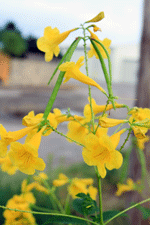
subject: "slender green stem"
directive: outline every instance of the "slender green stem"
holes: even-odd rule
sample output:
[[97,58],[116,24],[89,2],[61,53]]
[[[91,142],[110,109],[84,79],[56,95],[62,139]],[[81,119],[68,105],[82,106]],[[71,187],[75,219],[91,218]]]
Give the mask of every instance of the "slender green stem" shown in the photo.
[[146,162],[144,152],[140,149],[138,149],[137,152],[139,156],[139,159],[141,167],[141,172],[142,184],[144,185],[147,172],[146,166]]
[[102,202],[102,197],[101,182],[101,178],[99,174],[98,169],[99,168],[95,167],[96,175],[97,173],[98,184],[99,198],[99,205],[100,219],[100,225],[104,225],[103,218]]
[[98,43],[100,46],[101,44],[101,46],[104,50],[107,56],[108,62],[109,71],[110,83],[110,87],[112,84],[112,76],[111,67],[111,63],[110,56],[107,50],[104,45],[100,42],[98,40],[94,39],[94,41]]
[[60,132],[55,129],[51,126],[49,125],[51,129],[57,133],[58,134],[65,137],[66,138],[79,145],[83,147],[84,147],[86,146],[74,140]]
[[34,211],[19,210],[18,209],[10,208],[3,206],[0,205],[0,208],[9,210],[18,212],[29,213],[40,215],[45,215],[58,216],[62,217],[71,218],[78,219],[84,222],[89,222],[94,225],[98,225],[99,224],[90,220],[87,220],[87,219],[75,216],[63,214],[55,213],[38,212]]
[[65,213],[67,213],[67,211],[69,204],[70,196],[69,192],[68,192],[65,203]]
[[[86,72],[87,76],[89,76],[88,67],[88,61],[87,54],[86,39],[86,32],[85,34],[86,30],[82,25],[84,37],[83,39],[84,43],[84,48],[85,60],[85,64]],[[89,91],[90,105],[91,111],[92,121],[93,133],[95,129],[94,126],[94,114],[92,106],[92,102],[91,89],[90,85],[88,85]]]
[[38,205],[30,204],[30,207],[36,210],[41,211],[47,212],[56,213],[59,211],[57,210],[53,210],[42,207],[36,206]]
[[126,138],[119,151],[121,151],[124,147],[129,138],[132,131],[132,128],[130,128],[128,134]]
[[106,222],[103,224],[105,225],[109,223],[116,218],[120,216],[124,213],[128,211],[133,208],[137,207],[137,206],[145,203],[149,201],[150,201],[150,198],[147,199],[135,204],[132,206],[122,211],[110,219]]

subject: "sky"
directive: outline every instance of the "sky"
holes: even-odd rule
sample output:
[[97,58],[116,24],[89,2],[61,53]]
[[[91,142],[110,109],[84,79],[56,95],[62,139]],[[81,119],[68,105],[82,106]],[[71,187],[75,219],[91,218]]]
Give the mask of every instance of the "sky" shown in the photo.
[[[36,0],[38,1],[30,0],[0,0],[1,5],[0,10],[0,27],[2,28],[6,22],[11,21],[15,22],[18,27],[22,32],[25,38],[29,35],[33,35],[38,38],[43,36],[44,28],[50,25],[52,28],[56,27],[62,32],[73,28],[78,27],[86,21],[96,16],[99,12],[104,11],[105,15],[105,19],[95,24],[101,28],[102,32],[99,32],[98,36],[100,40],[101,40],[107,37],[112,40],[112,45],[129,44],[139,44],[142,30],[143,14],[143,0]],[[60,45],[66,46],[70,44],[76,37],[82,35],[81,30],[71,33],[69,37]]]

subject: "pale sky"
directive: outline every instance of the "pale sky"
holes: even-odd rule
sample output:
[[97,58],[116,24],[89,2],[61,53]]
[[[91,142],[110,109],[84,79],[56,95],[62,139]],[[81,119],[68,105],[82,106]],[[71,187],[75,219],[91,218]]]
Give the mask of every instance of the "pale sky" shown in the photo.
[[[1,28],[6,22],[11,21],[15,22],[24,35],[24,36],[33,35],[38,38],[43,36],[44,28],[47,26],[56,27],[62,32],[77,27],[81,24],[97,15],[99,12],[104,11],[105,15],[105,19],[95,24],[103,30],[98,35],[101,40],[106,37],[112,40],[112,45],[123,44],[139,44],[141,34],[143,17],[143,0],[76,0],[32,0],[0,0],[0,17],[1,15],[0,24]],[[74,38],[81,35],[81,31],[77,31],[72,33],[62,45],[66,46],[74,40]]]

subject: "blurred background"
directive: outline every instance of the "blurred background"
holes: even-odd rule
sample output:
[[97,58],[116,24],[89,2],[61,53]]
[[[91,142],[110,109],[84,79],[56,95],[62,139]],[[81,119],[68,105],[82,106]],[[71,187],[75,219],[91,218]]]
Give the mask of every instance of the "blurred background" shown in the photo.
[[[107,38],[112,39],[111,50],[113,85],[114,95],[119,97],[118,103],[124,103],[131,107],[135,105],[142,107],[150,107],[149,102],[149,74],[148,70],[149,64],[149,60],[142,71],[145,53],[147,59],[150,46],[150,30],[150,6],[148,0],[115,0],[111,1],[107,0],[103,1],[96,0],[92,1],[88,0],[84,0],[80,1],[58,0],[53,1],[49,0],[30,1],[26,0],[6,0],[1,3],[0,16],[1,14],[0,27],[0,123],[3,124],[7,131],[13,131],[23,128],[21,119],[30,111],[34,110],[35,114],[43,112],[54,87],[59,71],[48,87],[47,84],[56,66],[69,46],[77,36],[83,35],[79,30],[70,34],[68,38],[59,46],[61,50],[58,58],[54,58],[51,62],[47,63],[44,59],[44,53],[38,50],[36,46],[36,42],[38,38],[43,36],[45,26],[57,27],[62,32],[77,27],[81,24],[97,15],[100,11],[104,11],[106,17],[96,25],[103,30],[97,34],[100,40]],[[39,156],[48,162],[48,154],[54,155],[51,169],[63,165],[71,165],[74,163],[83,163],[81,148],[68,142],[62,137],[53,132],[49,137],[43,137],[39,151]],[[68,83],[62,84],[55,102],[53,108],[58,107],[64,113],[70,108],[72,113],[82,115],[84,106],[87,102],[88,90],[87,86],[71,79]],[[88,60],[90,77],[94,79],[105,89],[106,87],[102,71],[97,59],[94,57]],[[92,94],[98,104],[105,104],[106,100],[105,96],[93,87]],[[71,60],[77,62],[79,56],[84,55],[83,42],[80,42],[78,47]],[[126,117],[126,109],[118,109],[120,110],[110,112],[111,117],[120,119]],[[59,126],[58,130],[65,133],[67,132],[67,123]],[[125,147],[128,148],[131,144],[130,140]],[[85,74],[85,69],[81,67],[81,71]],[[88,42],[87,48],[89,51],[90,47]]]

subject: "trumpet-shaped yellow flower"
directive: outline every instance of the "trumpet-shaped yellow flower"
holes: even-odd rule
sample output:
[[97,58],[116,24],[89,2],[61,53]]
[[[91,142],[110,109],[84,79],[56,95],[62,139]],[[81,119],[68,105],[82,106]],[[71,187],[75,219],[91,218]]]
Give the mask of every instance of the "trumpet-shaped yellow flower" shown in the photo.
[[[75,196],[79,193],[83,193],[87,194],[88,192],[87,186],[93,184],[93,179],[81,179],[75,178],[73,179],[72,179],[71,183],[68,187],[68,191],[71,196],[73,197],[71,198],[75,198],[78,196]],[[92,190],[91,191],[92,193]]]
[[53,55],[58,56],[60,52],[60,49],[58,45],[66,39],[71,32],[75,30],[76,29],[72,29],[68,31],[64,32],[60,34],[59,30],[55,27],[53,30],[50,25],[44,29],[44,37],[39,38],[37,41],[37,45],[38,49],[44,52],[45,52],[45,61],[48,62],[52,60],[53,59]]
[[[105,106],[107,105],[97,105],[95,100],[92,98],[92,107],[94,115],[95,115],[104,111],[105,109],[105,107],[107,112],[108,111],[112,109],[113,109],[113,105],[112,104],[108,104],[107,107]],[[84,110],[84,115],[87,119],[88,117],[90,121],[92,117],[91,115],[91,111],[90,104],[86,104],[88,105],[85,105]],[[122,108],[123,106],[123,104],[119,104],[115,102],[115,107],[118,108]],[[90,100],[88,97],[88,101],[90,102]]]
[[145,143],[149,141],[149,137],[147,135],[146,137],[141,139],[137,138],[137,145],[139,149],[143,150],[145,147]]
[[17,167],[13,165],[13,164],[8,155],[7,154],[4,158],[0,158],[0,162],[1,168],[2,171],[8,173],[10,175],[12,175],[16,173],[17,169]]
[[[111,43],[111,40],[107,38],[106,38],[102,41],[98,38],[96,34],[95,34],[89,30],[88,31],[90,32],[91,36],[91,38],[96,40],[102,43],[105,47],[109,54],[111,53],[111,49],[109,48]],[[97,59],[99,58],[92,44],[91,43],[90,48],[91,48],[88,53],[88,57],[90,58],[94,56],[94,54]],[[103,58],[107,58],[107,56],[105,52],[101,46],[97,43],[96,44],[99,50],[102,55]]]
[[57,186],[62,186],[69,182],[69,180],[66,175],[65,175],[61,173],[61,175],[60,173],[58,178],[59,179],[57,179],[53,181],[53,186],[59,187]]
[[11,132],[12,131],[7,132],[5,128],[1,125],[0,126],[0,134],[1,138],[0,143],[0,157],[5,157],[7,153],[7,146],[10,145],[11,142],[14,142],[24,137],[25,136],[34,129],[34,126],[26,128],[24,128],[20,130]]
[[96,87],[101,91],[104,93],[106,93],[102,87],[98,84],[91,78],[82,73],[79,69],[84,63],[81,62],[84,60],[84,56],[81,56],[78,60],[76,64],[73,62],[69,62],[63,63],[63,64],[59,66],[59,70],[62,71],[66,71],[64,78],[65,77],[64,83],[68,81],[71,78],[75,79],[79,81],[88,85],[91,85]]
[[122,193],[130,191],[135,190],[135,186],[133,180],[130,178],[127,179],[127,184],[120,184],[120,182],[117,186],[117,190],[118,189],[116,193],[115,192],[116,196],[120,196]]
[[42,132],[43,132],[44,128],[42,128],[39,132],[34,135],[27,143],[23,144],[16,142],[11,143],[10,150],[8,153],[9,156],[14,165],[23,173],[32,175],[35,173],[35,169],[43,171],[45,168],[45,164],[43,160],[44,159],[38,158],[38,149],[40,144]]
[[115,149],[117,146],[119,142],[120,138],[120,135],[126,130],[124,130],[115,134],[110,137],[105,134],[100,136],[100,134],[95,135],[92,133],[88,134],[85,138],[85,148],[83,148],[83,152],[82,153],[85,163],[86,163],[90,166],[97,166],[100,175],[103,179],[106,175],[106,168],[109,170],[115,169],[119,169],[121,167],[123,160],[122,154],[116,150]]
[[34,180],[39,182],[42,183],[43,183],[44,180],[48,180],[48,177],[46,173],[42,172],[41,172],[37,175],[39,176],[33,176],[33,178]]
[[[35,116],[34,111],[32,111],[27,114],[29,115],[27,115],[23,118],[22,123],[23,125],[29,127],[33,126],[37,126],[39,124],[43,121],[43,113],[40,113],[36,115]],[[56,119],[55,118],[55,114],[53,113],[49,113],[48,117],[47,118],[47,119],[52,127],[55,129],[57,128],[58,123]],[[47,127],[45,129],[46,132],[43,134],[41,135],[46,136],[47,136],[51,134],[54,131],[51,128]],[[32,130],[33,131],[29,133],[28,136],[27,140],[28,140],[37,133],[38,129],[39,128],[36,128]]]
[[126,123],[128,121],[126,120],[113,119],[105,117],[100,117],[99,122],[100,126],[104,128],[107,128],[116,126],[122,123]]

